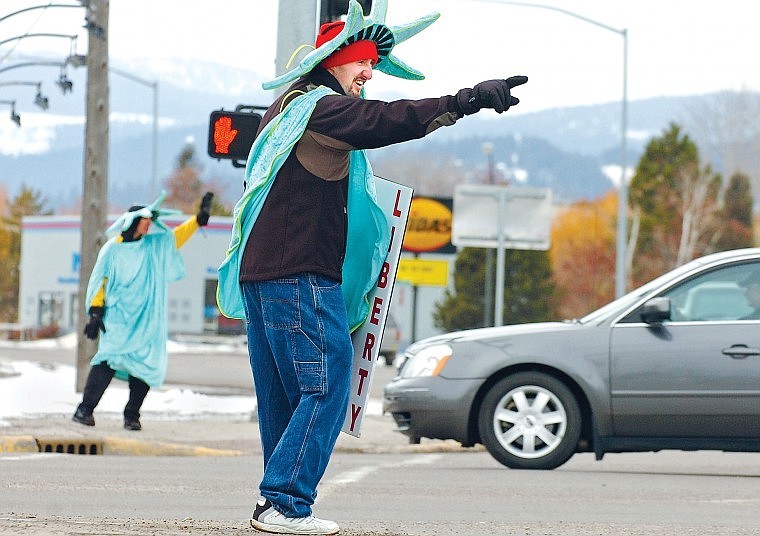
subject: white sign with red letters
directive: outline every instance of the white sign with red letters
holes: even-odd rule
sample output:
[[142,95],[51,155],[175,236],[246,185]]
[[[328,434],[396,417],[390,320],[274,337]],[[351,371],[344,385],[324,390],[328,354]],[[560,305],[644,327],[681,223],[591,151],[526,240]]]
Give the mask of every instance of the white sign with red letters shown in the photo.
[[391,240],[389,250],[376,285],[374,293],[370,301],[370,312],[367,321],[352,334],[354,353],[351,382],[351,392],[342,431],[356,437],[360,436],[374,369],[380,354],[381,342],[396,276],[404,236],[414,189],[376,176],[375,181],[378,204],[385,211],[390,229]]

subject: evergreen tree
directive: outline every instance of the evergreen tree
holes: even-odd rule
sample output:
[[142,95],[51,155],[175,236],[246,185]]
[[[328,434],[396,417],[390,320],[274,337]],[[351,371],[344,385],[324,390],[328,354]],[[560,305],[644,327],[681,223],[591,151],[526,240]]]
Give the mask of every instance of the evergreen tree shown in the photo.
[[638,235],[634,236],[635,260],[633,267],[634,285],[639,284],[694,258],[710,251],[715,237],[717,217],[720,206],[718,201],[722,179],[709,166],[701,167],[697,147],[691,139],[672,123],[662,137],[651,140],[642,156],[630,186],[630,199],[635,219],[633,229],[638,229]]
[[720,251],[754,246],[753,231],[753,215],[752,211],[753,199],[749,177],[742,173],[736,173],[730,178],[724,193],[724,201],[720,219],[720,227],[714,249]]
[[[504,302],[503,317],[504,324],[516,324],[548,320],[552,314],[551,299],[554,289],[551,279],[551,271],[548,251],[505,250]],[[436,305],[434,319],[436,327],[448,331],[480,327],[484,326],[485,288],[484,284],[485,270],[485,249],[465,248],[457,256],[455,263],[454,292],[446,291],[442,302]],[[491,273],[496,274],[495,267]]]
[[464,248],[458,254],[455,261],[454,280],[454,293],[447,289],[442,302],[436,304],[434,314],[434,326],[447,331],[484,326],[484,302],[485,250],[474,248]]

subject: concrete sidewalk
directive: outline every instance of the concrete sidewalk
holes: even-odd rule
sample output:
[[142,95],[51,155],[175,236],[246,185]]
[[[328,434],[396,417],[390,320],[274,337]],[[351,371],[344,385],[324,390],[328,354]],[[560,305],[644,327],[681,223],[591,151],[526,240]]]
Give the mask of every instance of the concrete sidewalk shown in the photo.
[[[124,430],[121,408],[118,404],[118,411],[95,410],[96,427],[87,427],[71,421],[71,413],[27,413],[22,417],[4,417],[0,419],[0,452],[61,452],[102,454],[160,456],[164,455],[219,456],[260,454],[258,423],[246,412],[184,416],[146,409],[141,418],[143,429],[137,432]],[[236,353],[220,353],[217,340],[212,352],[206,343],[199,348],[189,348],[190,341],[183,341],[183,348],[169,353],[169,371],[167,382],[157,393],[173,389],[186,389],[195,393],[211,395],[251,393],[251,381],[246,349],[238,343]],[[377,408],[365,415],[360,439],[341,432],[335,450],[346,452],[424,452],[444,450],[463,450],[456,441],[422,440],[420,445],[410,445],[406,436],[394,431],[397,426],[390,415],[381,415]],[[68,342],[55,345],[53,349],[13,345],[0,351],[0,357],[11,363],[16,360],[38,362],[43,367],[57,364],[72,365],[75,361],[74,348]],[[394,369],[384,366],[375,370],[376,378],[371,382],[369,406],[373,404],[378,408],[383,386],[393,375]],[[31,401],[42,396],[46,400],[49,393],[24,392],[24,396]],[[30,385],[26,390],[45,389],[44,385]],[[60,402],[56,397],[49,402]]]
[[[0,427],[0,452],[59,452],[77,454],[129,455],[138,456],[224,456],[261,454],[258,425],[254,420],[240,418],[196,418],[165,420],[142,416],[143,429],[139,431],[124,431],[121,416],[112,415],[96,416],[96,427],[88,427],[72,422],[70,415],[48,415],[37,418],[7,419],[8,426]],[[341,432],[336,445],[336,451],[362,453],[465,451],[456,441],[423,440],[417,445],[409,444],[406,436],[394,431],[395,424],[390,416],[367,415],[364,420],[361,438],[354,437]]]

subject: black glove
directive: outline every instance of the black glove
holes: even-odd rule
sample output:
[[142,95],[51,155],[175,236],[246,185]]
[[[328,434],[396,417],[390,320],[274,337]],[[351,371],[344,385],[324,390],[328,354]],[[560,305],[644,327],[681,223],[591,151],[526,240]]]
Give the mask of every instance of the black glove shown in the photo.
[[196,220],[201,227],[208,225],[212,201],[214,194],[211,192],[207,192],[203,197],[201,201],[199,210],[196,216]]
[[463,115],[469,115],[477,112],[483,108],[489,108],[494,109],[498,114],[507,111],[510,107],[519,103],[520,100],[510,94],[510,89],[528,82],[528,76],[514,76],[505,80],[501,79],[485,81],[474,86],[474,88],[466,88],[459,91],[455,97],[458,105]]
[[90,318],[84,329],[84,333],[88,339],[95,340],[99,334],[99,330],[105,333],[106,329],[102,319],[104,317],[105,307],[91,306],[88,312]]

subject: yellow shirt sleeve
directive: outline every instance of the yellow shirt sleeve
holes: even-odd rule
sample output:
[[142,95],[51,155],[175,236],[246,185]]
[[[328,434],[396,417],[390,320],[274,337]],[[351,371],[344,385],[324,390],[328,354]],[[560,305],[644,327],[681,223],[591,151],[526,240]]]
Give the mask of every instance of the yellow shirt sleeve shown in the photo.
[[90,303],[90,307],[105,307],[105,285],[108,278],[103,278],[103,280],[100,288],[93,298]]
[[176,248],[181,248],[192,235],[199,229],[199,225],[195,216],[193,216],[176,227],[173,232],[174,233]]

